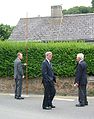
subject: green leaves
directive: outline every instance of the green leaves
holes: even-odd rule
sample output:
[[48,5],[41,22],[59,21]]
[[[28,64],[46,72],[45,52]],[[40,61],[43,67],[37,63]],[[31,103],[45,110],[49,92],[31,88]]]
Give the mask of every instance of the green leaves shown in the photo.
[[89,13],[93,13],[94,11],[93,7],[94,9],[94,0],[92,0],[92,7],[81,6],[77,6],[70,8],[67,10],[66,9],[64,10],[63,11],[64,14],[80,14]]
[[[28,42],[28,76],[31,77],[40,77],[41,75],[41,65],[43,61],[45,58],[45,52],[50,51],[52,51],[53,55],[52,63],[53,65],[54,71],[57,76],[70,77],[75,75],[76,59],[76,55],[81,52],[84,53],[86,62],[87,62],[88,67],[87,72],[88,70],[88,74],[93,73],[94,75],[94,46],[93,44],[89,44],[81,42],[60,42],[55,43],[51,42],[47,43],[38,43]],[[13,63],[14,61],[17,56],[17,52],[19,52],[19,51],[23,53],[23,61],[21,62],[25,63],[26,61],[26,43],[24,42],[17,42],[3,41],[5,42],[0,42],[0,77],[14,76]]]
[[9,26],[11,25],[6,25],[0,24],[0,38],[1,40],[5,40],[8,39],[14,27]]

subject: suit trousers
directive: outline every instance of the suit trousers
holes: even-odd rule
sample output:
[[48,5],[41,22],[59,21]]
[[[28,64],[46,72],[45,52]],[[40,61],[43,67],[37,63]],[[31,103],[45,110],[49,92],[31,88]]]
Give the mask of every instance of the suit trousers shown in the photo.
[[78,95],[79,99],[79,103],[83,105],[87,104],[87,96],[86,85],[80,85],[78,88],[78,93],[79,91]]
[[21,97],[22,89],[22,78],[20,79],[15,79],[15,85],[16,83],[15,90],[15,97]]
[[47,83],[43,82],[44,88],[44,97],[42,107],[44,108],[50,106],[52,106],[52,102],[56,92],[55,88],[54,83],[50,84],[49,82]]

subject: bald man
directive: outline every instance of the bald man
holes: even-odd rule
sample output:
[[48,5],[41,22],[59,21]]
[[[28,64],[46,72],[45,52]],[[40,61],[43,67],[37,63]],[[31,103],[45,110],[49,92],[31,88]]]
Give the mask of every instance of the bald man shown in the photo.
[[14,62],[14,77],[16,86],[15,87],[15,99],[23,99],[25,98],[21,97],[22,89],[22,78],[24,78],[23,70],[23,66],[21,62],[21,61],[23,58],[23,54],[20,52],[18,52],[17,55],[17,57]]

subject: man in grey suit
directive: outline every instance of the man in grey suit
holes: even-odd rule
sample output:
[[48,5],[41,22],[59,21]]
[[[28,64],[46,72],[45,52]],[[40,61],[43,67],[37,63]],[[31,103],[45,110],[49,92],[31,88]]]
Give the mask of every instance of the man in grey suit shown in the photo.
[[25,98],[21,97],[22,89],[22,78],[24,78],[23,70],[23,66],[21,62],[21,61],[23,57],[22,53],[19,52],[17,55],[17,57],[14,62],[14,77],[16,86],[15,87],[15,99],[23,99]]
[[54,84],[55,81],[56,83],[56,79],[52,68],[51,62],[50,62],[52,58],[52,52],[47,52],[46,51],[45,56],[46,57],[42,64],[42,74],[43,78],[42,82],[44,87],[44,97],[42,107],[44,109],[49,110],[53,108],[55,108],[55,107],[52,103],[54,97],[56,92]]
[[87,87],[87,66],[85,61],[84,60],[84,54],[80,53],[78,54],[77,55],[77,62],[78,62],[76,70],[76,74],[74,86],[77,86],[78,88],[78,90],[79,94],[78,92],[79,100],[79,104],[76,104],[77,107],[82,107],[86,105],[88,105],[87,96],[86,85]]

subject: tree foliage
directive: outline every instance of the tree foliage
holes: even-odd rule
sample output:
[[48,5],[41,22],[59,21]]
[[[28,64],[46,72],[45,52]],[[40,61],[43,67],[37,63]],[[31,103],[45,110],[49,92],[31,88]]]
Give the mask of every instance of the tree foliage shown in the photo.
[[63,10],[63,14],[78,14],[89,13],[93,13],[94,11],[94,9],[92,7],[80,6],[76,6],[74,7],[67,10],[65,10],[67,9]]
[[12,27],[9,25],[0,24],[0,39],[3,40],[8,39],[14,27]]
[[94,7],[94,0],[92,0],[92,2],[91,2],[93,9]]

